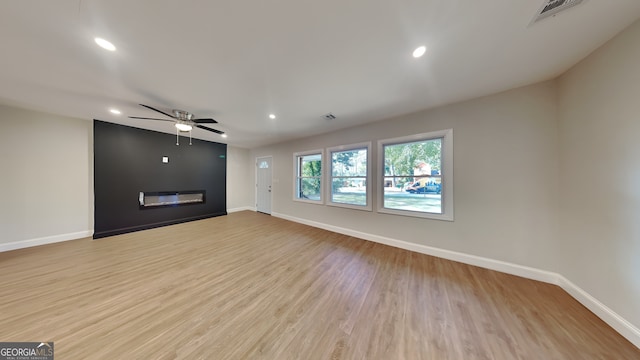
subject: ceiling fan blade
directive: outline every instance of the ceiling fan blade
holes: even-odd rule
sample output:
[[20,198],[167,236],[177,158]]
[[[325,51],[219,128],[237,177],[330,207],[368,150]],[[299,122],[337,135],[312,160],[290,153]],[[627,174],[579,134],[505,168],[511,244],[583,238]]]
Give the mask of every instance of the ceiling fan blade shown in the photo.
[[224,132],[201,125],[196,125],[196,127],[206,130],[216,133],[220,134],[224,134]]
[[152,107],[147,105],[142,104],[138,104],[149,109],[157,112],[172,118],[176,119],[176,117],[167,113]]
[[165,119],[151,118],[143,117],[139,117],[129,116],[129,118],[136,119],[140,119],[155,120],[166,121],[175,122],[175,120]]
[[211,118],[202,118],[200,119],[193,119],[192,121],[196,123],[202,124],[203,123],[218,123],[217,121]]

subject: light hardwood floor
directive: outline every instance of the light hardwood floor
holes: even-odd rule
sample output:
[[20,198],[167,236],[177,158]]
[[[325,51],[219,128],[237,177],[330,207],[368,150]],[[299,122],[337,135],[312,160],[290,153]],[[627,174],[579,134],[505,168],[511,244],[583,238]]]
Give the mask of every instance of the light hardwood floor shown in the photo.
[[0,341],[55,341],[55,359],[466,359],[640,359],[640,351],[558,287],[337,234],[253,212],[240,212],[226,216],[96,240],[87,239],[0,253]]

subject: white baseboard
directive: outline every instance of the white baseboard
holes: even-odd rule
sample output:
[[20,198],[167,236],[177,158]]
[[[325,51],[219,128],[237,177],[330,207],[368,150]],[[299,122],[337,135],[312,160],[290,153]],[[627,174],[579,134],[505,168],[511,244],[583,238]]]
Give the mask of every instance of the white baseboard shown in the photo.
[[255,207],[252,207],[249,206],[245,207],[241,207],[229,209],[227,209],[227,213],[231,213],[243,211],[256,211]]
[[14,250],[36,246],[49,244],[66,241],[79,239],[92,236],[94,231],[91,230],[87,231],[56,235],[45,237],[25,240],[1,244],[0,245],[0,252],[4,252]]
[[488,258],[413,243],[326,224],[278,213],[271,213],[272,216],[338,233],[420,253],[497,271],[559,286],[579,302],[590,310],[637,347],[640,348],[640,330],[595,298],[560,274],[534,268]]
[[272,213],[273,216],[327,230],[395,247],[450,260],[519,276],[556,285],[560,285],[559,276],[555,273],[515,264],[458,252],[404,241],[334,226],[277,213]]
[[558,275],[560,280],[560,286],[575,299],[586,307],[596,315],[637,347],[640,348],[640,329],[632,324],[585,291],[567,279],[560,275]]

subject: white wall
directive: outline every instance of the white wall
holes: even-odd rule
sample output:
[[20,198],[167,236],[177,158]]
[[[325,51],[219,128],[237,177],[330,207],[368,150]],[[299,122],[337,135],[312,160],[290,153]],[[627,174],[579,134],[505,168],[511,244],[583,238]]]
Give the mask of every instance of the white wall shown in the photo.
[[2,172],[0,179],[0,189],[2,193],[0,205],[0,249],[7,250],[17,247],[17,243],[26,242],[35,245],[42,243],[60,241],[92,235],[93,225],[93,134],[91,121],[63,117],[0,105],[0,168]]
[[241,210],[245,210],[253,208],[254,201],[253,172],[253,161],[250,157],[250,150],[231,146],[227,146],[227,211],[231,212]]
[[559,110],[560,170],[561,197],[560,210],[560,272],[575,283],[636,326],[640,328],[640,20],[580,63],[559,79],[560,106]]
[[[273,213],[408,242],[549,270],[557,269],[555,236],[557,232],[558,162],[556,108],[556,87],[554,82],[547,82],[491,96],[337,132],[253,150],[252,156],[274,155]],[[376,140],[443,129],[454,128],[454,194],[455,222],[407,217],[303,203],[293,201],[293,152],[303,151],[372,140],[374,145],[372,157],[376,155]],[[377,164],[374,160],[372,174],[377,174]]]

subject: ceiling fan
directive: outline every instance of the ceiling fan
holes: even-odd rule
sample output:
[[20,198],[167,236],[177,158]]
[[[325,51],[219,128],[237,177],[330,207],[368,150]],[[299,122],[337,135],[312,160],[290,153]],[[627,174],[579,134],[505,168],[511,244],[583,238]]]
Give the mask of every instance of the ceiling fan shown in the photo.
[[214,124],[219,122],[211,118],[203,118],[195,119],[193,114],[183,110],[173,109],[171,114],[168,113],[147,105],[139,104],[144,107],[157,112],[172,119],[164,119],[144,117],[129,116],[129,118],[136,119],[170,121],[175,123],[177,141],[176,145],[179,145],[179,132],[189,132],[190,140],[190,146],[191,144],[191,130],[195,127],[222,135],[225,132],[202,125],[203,124]]

